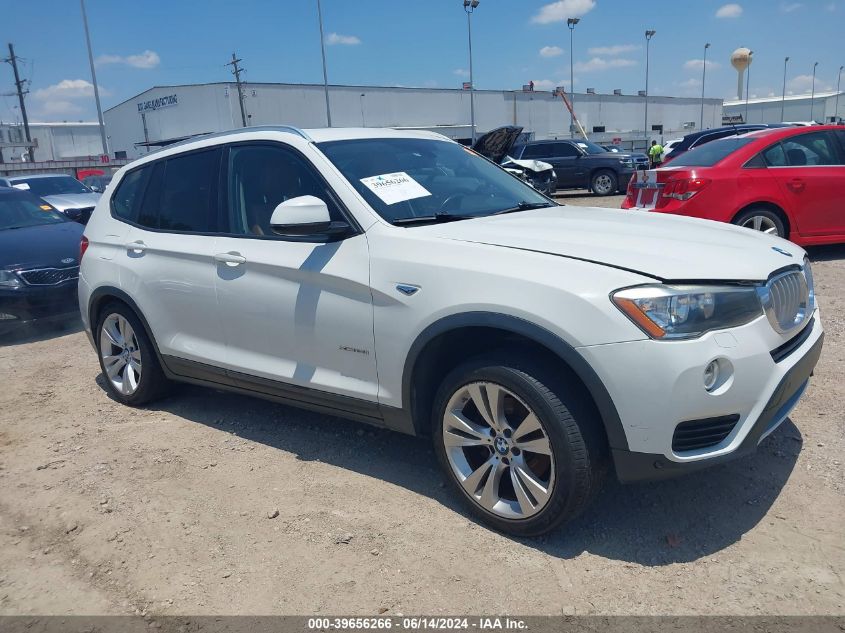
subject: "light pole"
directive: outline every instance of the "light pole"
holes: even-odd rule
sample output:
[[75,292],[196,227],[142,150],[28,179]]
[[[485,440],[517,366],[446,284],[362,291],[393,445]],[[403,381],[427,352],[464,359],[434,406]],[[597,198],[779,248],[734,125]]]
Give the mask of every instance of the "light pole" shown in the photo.
[[479,0],[463,0],[463,7],[467,15],[468,40],[469,56],[470,84],[470,97],[471,119],[471,137],[473,146],[476,139],[476,132],[474,108],[474,80],[473,69],[472,48],[471,25],[471,16],[474,11],[479,5]]
[[103,154],[108,154],[108,150],[103,116],[101,107],[93,57],[86,12],[85,7],[84,0],[80,0],[81,9],[83,21],[92,80],[97,111]]
[[711,45],[710,43],[706,43],[704,49],[703,71],[702,76],[701,108],[700,123],[700,129],[703,129],[704,103],[706,70],[707,52]]
[[814,101],[815,83],[816,69],[818,65],[818,62],[815,62],[813,66],[812,82],[811,95],[811,110],[810,121],[814,121]]
[[332,127],[329,98],[329,92],[327,78],[326,56],[324,38],[324,33],[320,0],[317,0],[318,17],[319,23],[322,60],[322,64],[324,83],[324,88],[326,107],[327,127]]
[[644,133],[646,138],[645,142],[646,146],[646,153],[648,150],[649,133],[648,130],[648,102],[649,94],[648,90],[649,76],[649,47],[651,38],[656,34],[656,30],[645,30],[645,37],[647,42],[646,57],[646,70],[645,93],[644,124]]
[[784,120],[785,95],[786,82],[787,63],[791,57],[787,56],[784,60],[783,85],[782,99],[781,118],[781,122],[785,121]]
[[839,118],[838,109],[840,89],[842,72],[845,66],[840,66],[839,71],[837,85],[837,92],[835,101],[834,118],[834,123],[839,123]]
[[575,102],[574,97],[574,74],[573,51],[573,34],[575,26],[579,23],[580,18],[567,18],[567,25],[570,32],[570,88],[569,86],[571,112],[570,110],[570,134],[573,139],[574,137],[574,106]]
[[749,98],[750,76],[750,68],[752,61],[753,51],[749,51],[748,56],[748,65],[746,73],[746,79],[745,102],[745,123],[748,123],[748,106]]
[[364,101],[365,93],[361,93],[360,96],[361,115],[362,117],[362,127],[366,127],[364,109]]

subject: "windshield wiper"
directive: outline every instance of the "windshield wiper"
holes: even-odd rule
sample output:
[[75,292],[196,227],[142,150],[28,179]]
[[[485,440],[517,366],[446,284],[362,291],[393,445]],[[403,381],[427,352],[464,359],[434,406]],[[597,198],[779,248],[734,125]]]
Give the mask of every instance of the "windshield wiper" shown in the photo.
[[480,216],[472,215],[462,215],[443,212],[427,216],[415,216],[395,219],[391,222],[397,226],[419,224],[448,222],[473,218]]
[[497,211],[490,215],[497,215],[542,208],[550,208],[557,205],[546,202],[531,203],[526,201],[521,201],[516,206]]

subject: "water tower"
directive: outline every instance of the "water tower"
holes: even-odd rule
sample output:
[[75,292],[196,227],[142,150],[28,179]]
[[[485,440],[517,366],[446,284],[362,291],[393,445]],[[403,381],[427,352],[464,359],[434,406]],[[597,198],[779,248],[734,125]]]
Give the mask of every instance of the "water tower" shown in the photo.
[[752,62],[752,51],[744,47],[740,47],[733,52],[731,56],[731,64],[738,72],[737,95],[737,99],[740,100],[743,98],[743,80],[744,74]]

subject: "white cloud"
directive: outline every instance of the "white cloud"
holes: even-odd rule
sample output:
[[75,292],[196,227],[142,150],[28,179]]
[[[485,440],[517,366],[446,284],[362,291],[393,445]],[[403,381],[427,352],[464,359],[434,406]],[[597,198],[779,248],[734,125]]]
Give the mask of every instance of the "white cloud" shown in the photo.
[[830,12],[834,12],[836,9],[836,4],[835,2],[831,2],[826,5],[826,10]]
[[800,9],[804,7],[803,3],[798,2],[794,2],[788,3],[783,1],[780,6],[780,11],[784,13],[790,13]]
[[[685,70],[692,71],[701,71],[704,66],[704,59],[691,59],[686,61],[683,66]],[[722,66],[719,63],[711,60],[707,60],[707,70],[714,70],[719,68]]]
[[458,68],[458,69],[453,70],[453,74],[460,77],[465,77],[469,78],[470,74],[468,70],[462,68]]
[[576,17],[580,17],[592,10],[595,6],[595,0],[559,0],[542,6],[539,12],[532,17],[532,22],[540,24],[546,24],[558,22],[564,22],[569,18]]
[[741,16],[743,12],[743,9],[741,5],[734,3],[724,5],[718,9],[715,15],[718,18],[737,18]]
[[619,45],[613,45],[588,48],[587,50],[590,55],[601,56],[603,55],[608,56],[616,56],[621,54],[635,51],[640,49],[641,46],[633,44],[623,44]]
[[690,78],[678,83],[677,85],[683,88],[700,88],[702,83],[700,79],[694,78]]
[[122,64],[141,69],[151,69],[157,67],[160,63],[160,56],[154,51],[146,50],[141,53],[133,55],[124,56],[114,55],[101,55],[94,61],[98,65]]
[[357,45],[361,43],[361,41],[357,36],[351,35],[344,35],[332,32],[327,37],[325,42],[329,45]]
[[[813,82],[813,78],[812,74],[804,74],[793,77],[786,83],[790,93],[799,94],[808,94],[812,92]],[[824,91],[829,91],[833,89],[833,85],[823,81],[817,76],[815,80],[815,89],[816,93]]]
[[637,65],[637,61],[621,58],[607,59],[595,57],[586,62],[578,61],[574,66],[575,71],[582,73],[601,71],[611,69],[629,67]]
[[79,105],[69,101],[57,100],[51,100],[42,103],[38,111],[39,115],[43,117],[50,117],[76,115],[81,113],[85,110]]
[[549,58],[559,56],[563,54],[563,49],[557,46],[543,46],[539,51],[539,56]]
[[[94,96],[94,88],[93,84],[83,79],[65,79],[56,84],[34,91],[33,96],[40,101],[66,101],[70,99],[90,98]],[[99,91],[101,96],[107,96],[111,93],[101,86]]]
[[547,79],[533,79],[534,85],[534,90],[540,90],[551,91],[555,89],[560,83]]

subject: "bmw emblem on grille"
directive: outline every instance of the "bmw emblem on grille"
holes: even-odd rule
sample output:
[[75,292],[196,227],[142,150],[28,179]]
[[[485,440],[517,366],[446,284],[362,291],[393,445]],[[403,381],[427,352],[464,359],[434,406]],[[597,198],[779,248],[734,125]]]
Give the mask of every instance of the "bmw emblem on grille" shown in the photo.
[[777,252],[786,256],[792,257],[791,253],[781,248],[774,246],[771,249]]
[[62,265],[63,264],[70,264],[74,262],[75,261],[74,258],[65,258],[61,260]]

